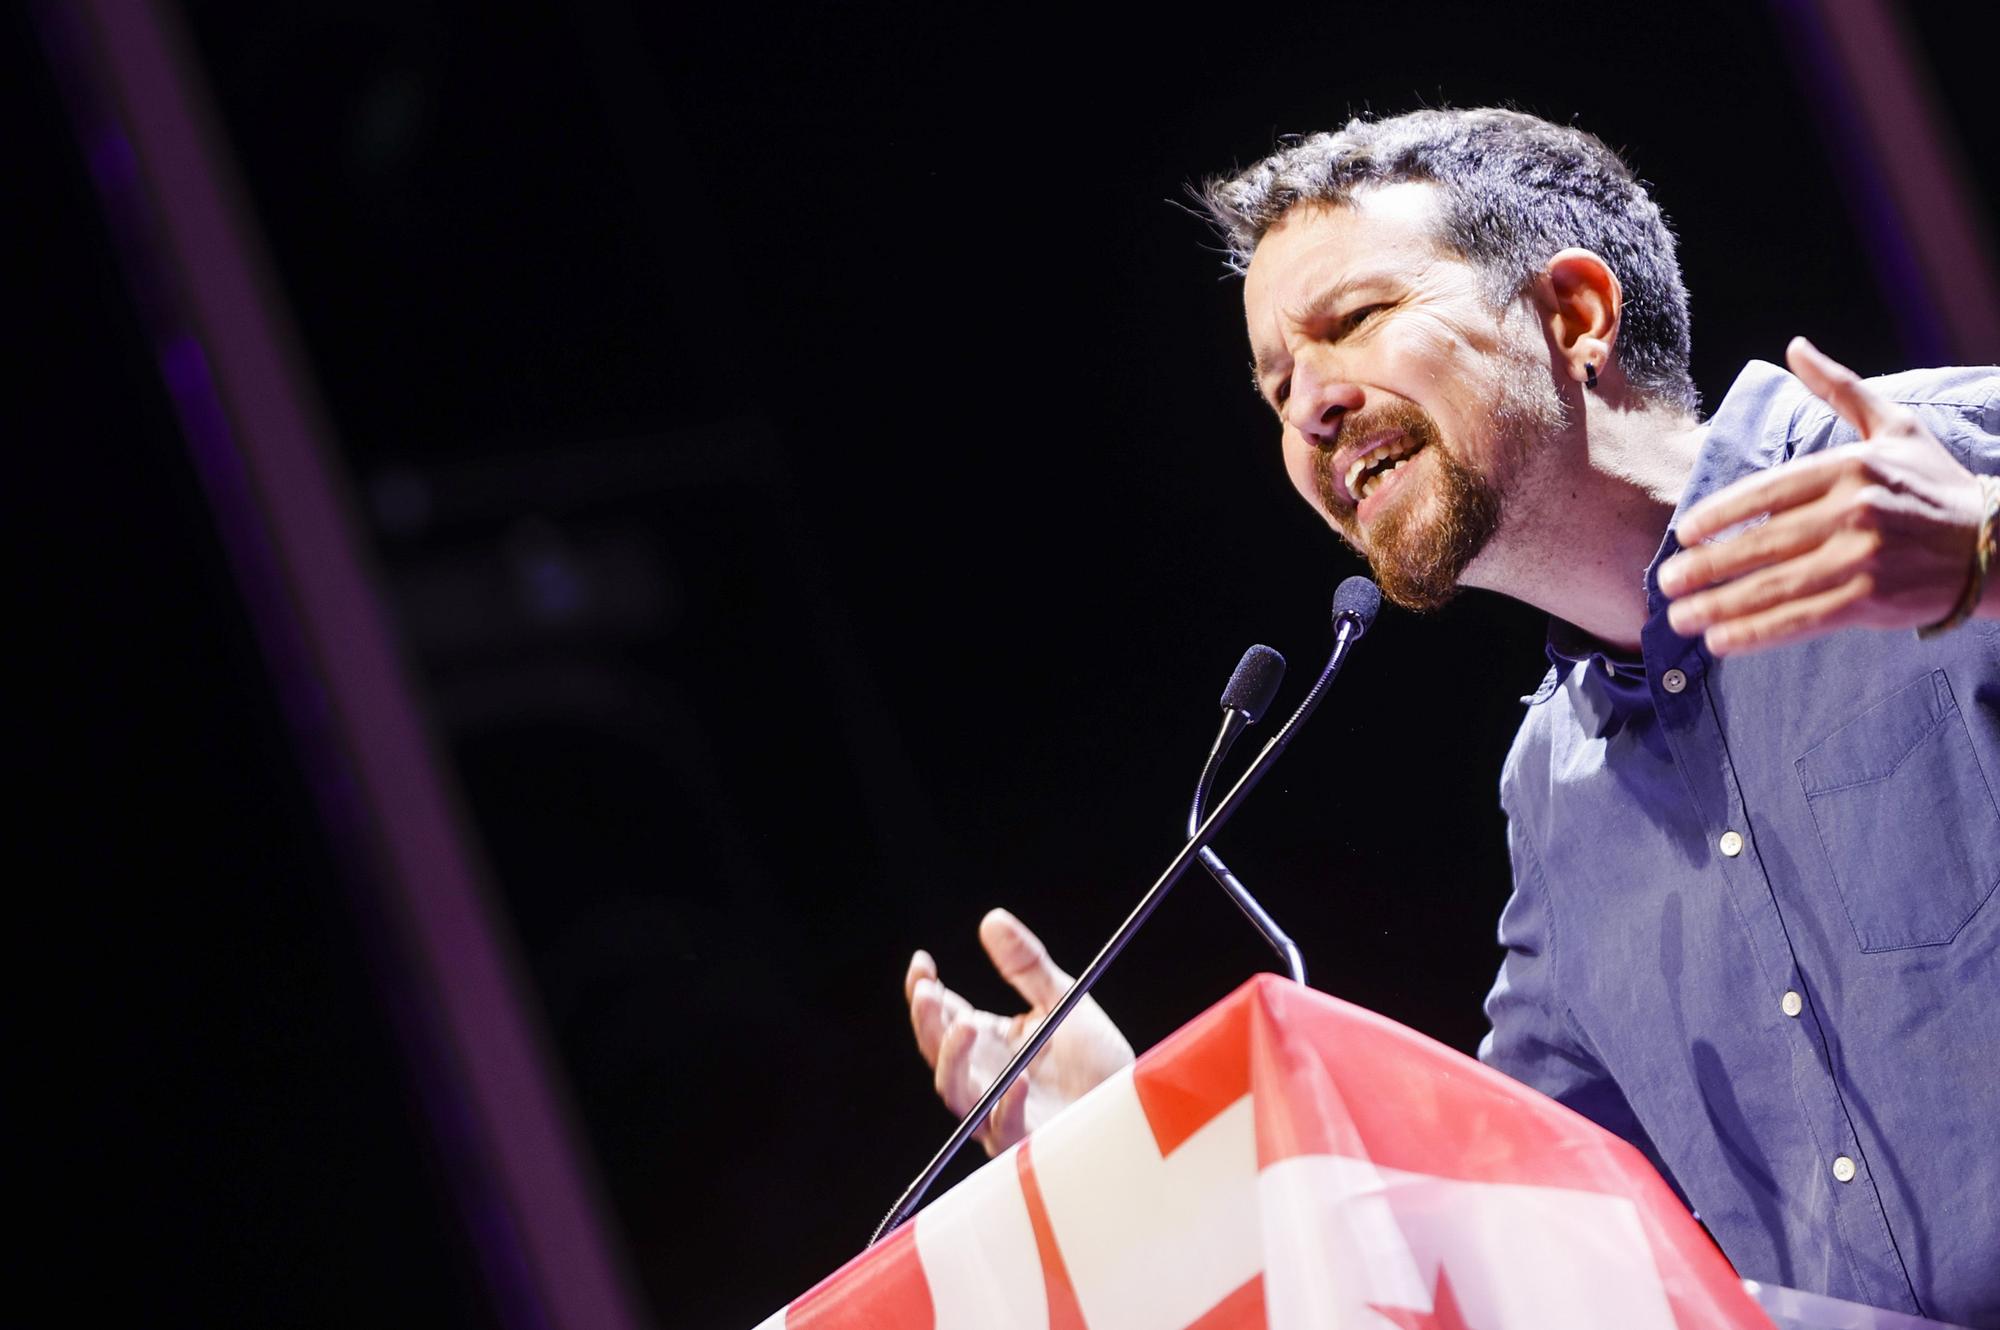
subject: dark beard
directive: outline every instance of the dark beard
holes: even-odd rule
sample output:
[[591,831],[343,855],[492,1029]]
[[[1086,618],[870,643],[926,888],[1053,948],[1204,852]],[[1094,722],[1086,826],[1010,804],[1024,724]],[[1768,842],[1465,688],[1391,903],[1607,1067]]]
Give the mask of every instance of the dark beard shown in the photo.
[[1383,594],[1396,604],[1413,611],[1431,612],[1442,608],[1457,595],[1464,571],[1485,547],[1500,524],[1501,500],[1496,488],[1441,447],[1431,462],[1435,475],[1435,518],[1425,523],[1418,514],[1419,502],[1405,503],[1379,517],[1370,529],[1371,565]]
[[1498,486],[1467,467],[1443,445],[1435,421],[1414,403],[1396,402],[1353,420],[1342,429],[1366,435],[1397,428],[1432,457],[1429,465],[1435,473],[1434,497],[1410,496],[1377,518],[1368,530],[1365,549],[1351,511],[1340,501],[1333,474],[1333,451],[1317,452],[1312,463],[1315,488],[1324,511],[1334,516],[1336,529],[1367,558],[1383,594],[1397,605],[1420,613],[1439,610],[1458,594],[1460,576],[1485,547],[1499,526],[1502,504]]

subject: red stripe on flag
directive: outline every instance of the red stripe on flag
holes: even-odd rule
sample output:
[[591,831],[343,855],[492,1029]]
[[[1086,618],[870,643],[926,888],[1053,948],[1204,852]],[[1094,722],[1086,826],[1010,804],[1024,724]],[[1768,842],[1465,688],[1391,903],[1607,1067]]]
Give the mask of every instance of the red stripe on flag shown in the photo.
[[1032,1140],[1023,1143],[1016,1153],[1017,1169],[1040,1259],[1047,1299],[1049,1330],[1087,1330],[1064,1260],[1057,1243],[1031,1158]]
[[1170,1154],[1216,1115],[1250,1091],[1251,1006],[1246,989],[1239,989],[1236,995],[1214,1007],[1145,1054],[1134,1069],[1133,1087],[1163,1157]]
[[786,1330],[935,1330],[935,1311],[914,1240],[918,1218],[906,1223],[880,1243],[868,1248],[790,1305],[785,1316]]
[[1226,1296],[1212,1308],[1187,1326],[1184,1330],[1268,1330],[1262,1280],[1260,1273]]

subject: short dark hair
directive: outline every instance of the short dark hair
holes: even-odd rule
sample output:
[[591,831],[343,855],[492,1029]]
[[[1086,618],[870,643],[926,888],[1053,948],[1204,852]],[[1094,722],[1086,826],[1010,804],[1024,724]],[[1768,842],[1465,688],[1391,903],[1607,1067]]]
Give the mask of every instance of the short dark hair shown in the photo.
[[1198,194],[1227,241],[1231,270],[1242,273],[1262,236],[1294,207],[1307,202],[1341,206],[1366,189],[1402,182],[1428,182],[1439,189],[1440,242],[1483,272],[1496,306],[1513,300],[1553,254],[1570,245],[1590,249],[1605,259],[1620,280],[1624,302],[1616,354],[1628,380],[1642,397],[1693,412],[1699,403],[1689,370],[1690,344],[1688,298],[1677,261],[1675,237],[1665,216],[1618,153],[1585,131],[1503,108],[1421,110],[1385,119],[1355,118],[1339,131],[1295,138],[1246,170],[1205,180]]

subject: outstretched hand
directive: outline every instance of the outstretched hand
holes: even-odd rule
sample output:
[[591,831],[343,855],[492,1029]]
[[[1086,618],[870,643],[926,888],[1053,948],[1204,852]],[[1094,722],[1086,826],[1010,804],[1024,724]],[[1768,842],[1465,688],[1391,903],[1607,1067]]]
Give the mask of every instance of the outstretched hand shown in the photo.
[[1885,400],[1852,371],[1797,336],[1787,348],[1788,366],[1805,385],[1859,431],[1862,440],[1795,460],[1742,479],[1690,507],[1675,530],[1683,549],[1659,569],[1661,591],[1674,599],[1668,617],[1676,632],[1698,634],[1716,655],[1766,648],[1851,627],[1912,628],[1938,622],[1955,606],[1971,572],[1981,518],[1980,482],[1935,439],[1909,408]]
[[[939,982],[935,962],[925,950],[914,953],[904,980],[917,1047],[934,1070],[936,1090],[954,1116],[967,1113],[1067,987],[1070,978],[1056,966],[1038,938],[1007,910],[990,911],[980,923],[979,938],[996,969],[1029,1004],[1029,1011],[1008,1017],[981,1010]],[[1018,1141],[1134,1059],[1132,1047],[1092,997],[1085,997],[1016,1083],[995,1106],[977,1136],[990,1156]]]

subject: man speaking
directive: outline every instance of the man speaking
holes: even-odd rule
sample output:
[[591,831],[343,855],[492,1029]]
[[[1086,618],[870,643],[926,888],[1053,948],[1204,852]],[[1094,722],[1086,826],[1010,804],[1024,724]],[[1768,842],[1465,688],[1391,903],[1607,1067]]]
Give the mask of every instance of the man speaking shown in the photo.
[[[1744,1276],[1970,1325],[2000,1325],[2000,904],[2000,592],[2000,391],[2000,369],[1924,370],[1866,382],[1797,338],[1782,369],[1752,363],[1704,421],[1690,380],[1688,304],[1666,220],[1624,163],[1593,136],[1512,111],[1421,111],[1299,140],[1203,192],[1240,271],[1257,388],[1278,418],[1288,477],[1402,606],[1430,611],[1468,585],[1501,592],[1550,614],[1550,662],[1500,776],[1514,880],[1481,1058],[1624,1136],[1655,1161]],[[964,1113],[1067,980],[1025,926],[996,910],[980,926],[985,949],[1032,1009],[1011,1018],[971,1009],[917,952],[905,981],[916,1038],[948,1107]],[[1130,1045],[1088,1001],[984,1126],[989,1151],[1012,1142],[1132,1059]]]

